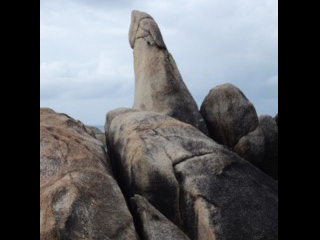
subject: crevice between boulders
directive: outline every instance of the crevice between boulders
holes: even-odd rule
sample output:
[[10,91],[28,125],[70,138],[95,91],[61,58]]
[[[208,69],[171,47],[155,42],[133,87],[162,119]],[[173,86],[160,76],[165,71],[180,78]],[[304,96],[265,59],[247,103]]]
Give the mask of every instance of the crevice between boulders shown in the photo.
[[120,156],[117,155],[116,151],[113,151],[113,147],[109,140],[108,136],[108,132],[107,131],[105,132],[106,136],[106,142],[107,154],[109,155],[110,163],[114,178],[118,185],[125,199],[126,203],[127,206],[132,217],[135,229],[139,239],[144,240],[142,231],[142,227],[139,221],[139,217],[137,215],[133,205],[130,198],[134,196],[133,192],[130,187],[125,183],[123,175],[123,171],[121,171],[120,162]]

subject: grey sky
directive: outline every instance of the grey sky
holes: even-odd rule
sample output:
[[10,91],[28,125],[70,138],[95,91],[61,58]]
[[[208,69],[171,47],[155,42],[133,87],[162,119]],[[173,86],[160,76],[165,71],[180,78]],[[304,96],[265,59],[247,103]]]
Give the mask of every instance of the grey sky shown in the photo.
[[128,34],[131,10],[135,9],[149,13],[158,23],[167,46],[174,57],[185,82],[199,105],[200,105],[210,89],[220,84],[229,82],[239,87],[254,104],[259,114],[275,115],[278,110],[278,2],[273,0],[134,0],[40,0],[40,106],[52,108],[59,112],[63,112],[88,124],[103,125],[106,112],[117,107],[131,107],[133,103],[134,87],[134,77],[132,51],[128,42]]

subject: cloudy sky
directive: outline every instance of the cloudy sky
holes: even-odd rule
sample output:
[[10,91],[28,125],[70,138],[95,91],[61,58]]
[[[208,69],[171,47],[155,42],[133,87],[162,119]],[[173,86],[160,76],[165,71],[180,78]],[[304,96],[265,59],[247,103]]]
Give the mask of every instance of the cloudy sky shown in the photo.
[[174,57],[184,80],[199,106],[211,88],[223,83],[231,83],[239,87],[254,104],[259,114],[275,115],[278,110],[278,0],[109,0],[40,0],[40,106],[52,108],[59,112],[63,112],[90,125],[103,125],[106,112],[117,107],[131,107],[133,103],[134,89],[134,78],[132,50],[129,45],[128,36],[131,10],[135,9],[149,13],[158,23],[167,46]]

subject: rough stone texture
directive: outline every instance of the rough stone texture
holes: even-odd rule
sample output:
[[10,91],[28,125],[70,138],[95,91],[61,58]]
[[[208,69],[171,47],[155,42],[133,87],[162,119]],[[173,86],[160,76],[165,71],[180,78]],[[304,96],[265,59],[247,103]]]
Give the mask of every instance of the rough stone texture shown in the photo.
[[265,139],[265,154],[263,166],[262,165],[262,170],[275,179],[278,179],[278,127],[276,121],[270,116],[264,115],[259,117],[259,125],[263,132]]
[[262,169],[264,164],[265,152],[266,145],[265,138],[263,132],[259,126],[256,130],[241,138],[238,142],[234,148],[234,151],[240,156],[247,160],[254,165],[260,169]]
[[106,118],[105,128],[105,132],[108,132],[108,130],[113,119],[122,114],[128,113],[130,112],[134,112],[135,110],[128,108],[118,108],[108,112]]
[[[109,127],[106,136],[108,148],[115,170],[116,176],[121,186],[123,191],[128,199],[136,194],[142,195],[154,206],[162,212],[165,216],[179,226],[181,223],[179,212],[179,186],[174,174],[171,161],[167,161],[166,152],[162,151],[162,144],[154,142],[150,143],[146,139],[149,134],[158,135],[153,129],[146,126],[153,123],[152,119],[147,119],[150,113],[146,112],[142,113],[132,112],[127,112],[123,114],[121,108],[110,113],[111,116],[118,116],[109,121]],[[166,116],[157,114],[158,120],[166,119]],[[172,143],[172,154],[181,154],[175,151],[174,143]],[[153,148],[158,149],[157,156],[150,152]],[[107,119],[113,118],[108,115]]]
[[207,124],[211,137],[217,142],[226,146],[251,163],[275,179],[278,179],[278,145],[278,139],[275,121],[269,118],[260,123],[255,109],[252,104],[238,88],[230,84],[224,84],[211,90],[201,106],[201,112]]
[[204,121],[199,111],[198,107],[182,79],[182,77],[172,56],[167,50],[158,26],[152,17],[145,13],[133,10],[129,36],[130,44],[133,49],[135,78],[135,96],[133,109],[145,111],[152,111],[173,117],[179,120],[192,125],[196,127],[206,134],[209,134]]
[[101,141],[103,145],[106,145],[105,134],[105,133],[101,131],[101,130],[96,127],[90,126],[85,126],[88,128],[93,131],[94,134],[97,139]]
[[142,196],[136,195],[132,200],[133,204],[135,208],[136,215],[139,220],[137,220],[141,229],[141,234],[144,240],[190,240],[180,229],[166,218],[144,198]]
[[147,40],[150,40],[150,43],[156,44],[158,48],[162,49],[166,49],[166,46],[163,40],[163,38],[160,30],[157,24],[154,20],[149,14],[142,12],[134,10],[135,11],[132,11],[131,19],[131,23],[129,33],[129,39],[130,45],[134,50],[135,44],[137,39],[143,38],[147,38]]
[[124,114],[118,114],[109,125],[107,136],[108,148],[112,149],[111,156],[117,164],[117,168],[122,180],[121,184],[130,199],[135,193],[145,197],[153,206],[187,233],[190,239],[199,240],[278,240],[278,202],[277,185],[275,181],[229,150],[213,141],[192,126],[166,116],[148,112],[128,112]]
[[275,117],[275,120],[278,126],[278,113]]
[[253,105],[238,88],[230,84],[224,84],[212,89],[205,99],[201,107],[201,113],[207,124],[211,137],[217,142],[233,149],[234,147],[240,139],[257,128],[259,123],[256,111]]
[[134,228],[132,216],[129,212],[124,198],[119,187],[114,179],[110,170],[109,161],[101,142],[95,138],[94,132],[79,122],[72,119],[66,115],[56,113],[52,110],[48,109],[40,109],[40,240],[75,239],[73,240],[86,239],[96,240],[105,239],[111,240],[138,239]]

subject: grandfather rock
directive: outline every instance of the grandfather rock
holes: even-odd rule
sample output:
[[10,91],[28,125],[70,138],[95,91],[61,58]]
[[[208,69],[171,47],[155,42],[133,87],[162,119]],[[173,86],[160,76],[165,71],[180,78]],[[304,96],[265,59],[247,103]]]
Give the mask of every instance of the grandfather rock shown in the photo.
[[186,232],[190,239],[201,240],[246,240],[251,239],[258,240],[278,240],[278,192],[276,182],[268,176],[223,146],[216,143],[207,137],[196,128],[169,117],[149,112],[128,112],[123,114],[119,114],[109,124],[109,130],[107,134],[108,147],[112,156],[118,164],[117,169],[121,173],[122,185],[130,198],[136,194],[143,196],[159,211],[167,218],[176,224]]
[[76,121],[66,115],[56,113],[52,110],[48,109],[40,109],[40,240],[69,239],[90,239],[94,240],[107,239],[121,240],[126,239],[138,239],[134,226],[132,217],[128,210],[125,200],[117,183],[114,179],[110,170],[109,160],[104,150],[103,144],[95,138],[94,132],[78,121]]
[[129,36],[130,44],[133,49],[135,78],[135,96],[133,108],[137,110],[148,111],[152,111],[173,117],[179,120],[192,125],[199,129],[206,134],[209,134],[204,121],[199,111],[198,107],[182,79],[182,77],[172,56],[168,51],[163,39],[159,28],[157,24],[151,16],[145,13],[133,10]]
[[259,124],[257,113],[253,105],[238,88],[230,84],[224,84],[212,89],[205,99],[201,107],[201,113],[207,124],[211,137],[217,142],[233,149],[234,147],[240,139],[257,128]]
[[166,218],[144,198],[142,196],[136,195],[132,200],[135,210],[139,224],[142,234],[144,240],[190,240],[180,229]]

